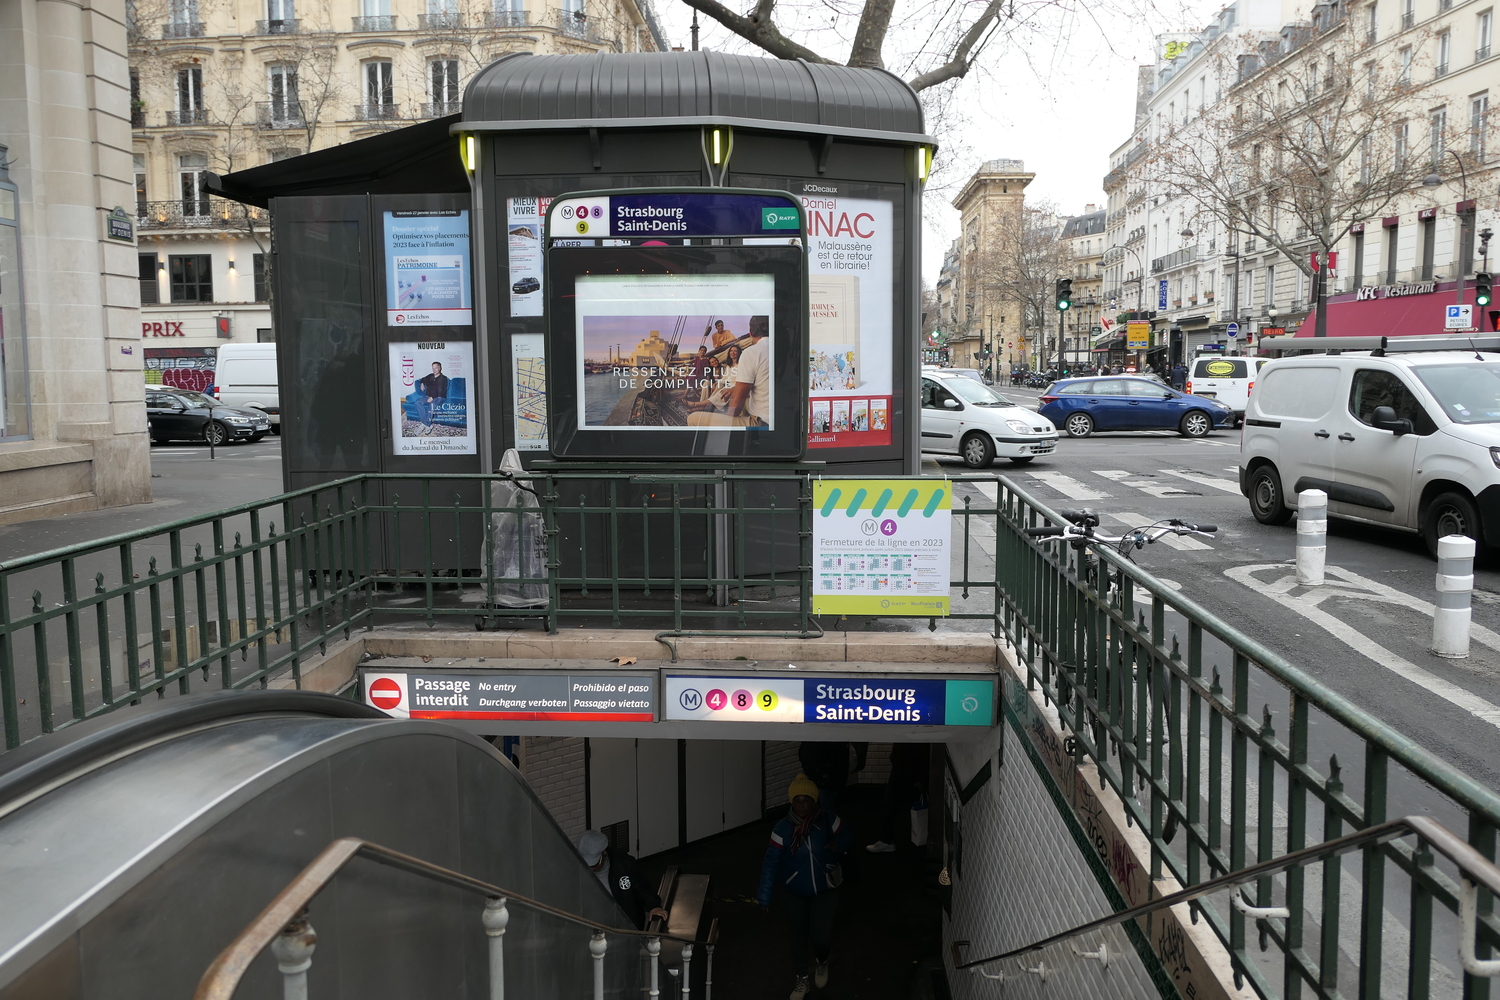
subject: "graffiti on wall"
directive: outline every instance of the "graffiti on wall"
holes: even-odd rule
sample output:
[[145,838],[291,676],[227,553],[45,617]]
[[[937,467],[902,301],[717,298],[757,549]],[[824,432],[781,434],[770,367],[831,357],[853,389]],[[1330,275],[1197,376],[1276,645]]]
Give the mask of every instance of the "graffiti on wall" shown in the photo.
[[143,368],[146,384],[151,385],[163,385],[206,393],[214,384],[217,348],[210,347],[186,348],[144,348]]

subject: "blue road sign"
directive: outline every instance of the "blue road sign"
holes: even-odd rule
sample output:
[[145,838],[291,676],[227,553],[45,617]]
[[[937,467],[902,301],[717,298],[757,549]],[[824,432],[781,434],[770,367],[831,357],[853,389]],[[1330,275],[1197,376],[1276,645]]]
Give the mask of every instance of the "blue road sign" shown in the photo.
[[1237,338],[1239,331],[1239,325],[1234,322],[1230,322],[1226,328],[1228,337],[1232,339]]

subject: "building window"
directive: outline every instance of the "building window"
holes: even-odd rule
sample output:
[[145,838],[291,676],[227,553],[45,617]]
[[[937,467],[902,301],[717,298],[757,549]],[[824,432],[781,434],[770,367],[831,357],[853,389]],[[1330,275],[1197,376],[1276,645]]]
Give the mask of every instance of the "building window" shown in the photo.
[[169,20],[163,29],[163,38],[179,38],[202,37],[204,32],[202,23],[199,19],[198,5],[197,0],[170,0],[168,6]]
[[205,189],[207,158],[206,154],[198,153],[179,154],[179,174],[182,216],[190,218],[200,218],[209,215],[209,199]]
[[302,150],[294,148],[279,148],[270,150],[268,154],[268,162],[275,163],[300,155]]
[[133,69],[129,72],[131,101],[131,124],[133,128],[145,127],[145,107],[141,94],[139,74],[137,70]]
[[1435,215],[1421,220],[1421,281],[1429,281],[1433,279],[1436,220]]
[[140,293],[140,301],[144,305],[160,303],[158,271],[158,259],[156,253],[144,254],[138,254],[138,270]]
[[275,343],[276,340],[273,328],[257,328],[256,333],[258,343]]
[[270,297],[269,280],[269,274],[266,262],[266,255],[262,253],[254,253],[252,259],[254,302],[268,302]]
[[147,202],[146,169],[145,155],[141,154],[133,154],[133,162],[135,186],[136,214],[138,218],[144,218],[148,213]]
[[1413,27],[1415,19],[1415,0],[1403,0],[1403,6],[1401,18],[1401,25],[1403,31]]
[[1396,283],[1397,265],[1397,254],[1399,230],[1399,225],[1392,225],[1385,228],[1386,248],[1386,255],[1385,284],[1392,284]]
[[294,0],[267,0],[266,7],[266,12],[267,21],[266,26],[268,34],[292,33],[296,31],[296,16],[294,8]]
[[1409,123],[1403,122],[1397,126],[1394,145],[1394,161],[1397,171],[1405,168],[1409,149],[1410,129]]
[[381,60],[364,63],[364,97],[363,118],[377,120],[395,117],[393,78],[393,63]]
[[0,145],[0,440],[28,437],[30,433],[29,374],[20,269],[18,221],[19,188],[8,178],[6,147]]
[[1265,270],[1265,298],[1264,305],[1268,307],[1274,306],[1275,302],[1275,290],[1276,270],[1275,265],[1268,265]]
[[1364,273],[1363,267],[1364,263],[1364,231],[1353,233],[1353,269],[1352,288],[1358,288],[1362,286]]
[[1372,176],[1373,148],[1373,136],[1365,135],[1361,142],[1359,165],[1359,183],[1366,186],[1371,182]]
[[1437,54],[1438,52],[1435,76],[1441,78],[1449,72],[1451,52],[1451,31],[1445,30],[1438,34]]
[[438,117],[454,113],[460,110],[460,104],[458,60],[454,59],[434,59],[429,62],[429,106],[426,110],[426,117]]
[[169,255],[169,266],[170,302],[175,303],[213,303],[212,268],[212,256],[207,254]]
[[261,118],[261,124],[282,127],[302,127],[303,119],[299,97],[297,68],[293,65],[276,64],[268,67],[268,91],[267,114]]
[[204,124],[206,117],[202,86],[202,68],[197,66],[180,68],[177,72],[176,87],[176,109],[169,114],[168,125],[181,125]]
[[1409,84],[1411,81],[1411,71],[1413,60],[1413,49],[1409,46],[1401,48],[1399,52],[1400,62],[1400,74],[1398,79],[1401,84]]
[[1431,164],[1435,170],[1439,168],[1445,147],[1446,117],[1446,108],[1435,109],[1430,114],[1429,151]]
[[1366,44],[1374,44],[1378,38],[1378,9],[1377,4],[1373,2],[1369,4],[1366,13]]
[[1493,9],[1484,11],[1477,15],[1476,24],[1476,49],[1475,58],[1476,62],[1489,58],[1491,51],[1493,20]]
[[1486,135],[1488,123],[1488,94],[1484,93],[1471,98],[1469,148],[1471,155],[1479,162],[1486,160]]

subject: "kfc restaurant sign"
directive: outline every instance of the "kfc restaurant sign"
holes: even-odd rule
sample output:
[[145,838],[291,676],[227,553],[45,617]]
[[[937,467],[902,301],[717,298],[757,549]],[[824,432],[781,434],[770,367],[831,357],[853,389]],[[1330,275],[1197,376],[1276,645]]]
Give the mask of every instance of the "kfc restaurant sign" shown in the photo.
[[[1444,333],[1444,306],[1456,302],[1456,282],[1427,281],[1362,287],[1352,292],[1328,297],[1327,311],[1327,336],[1390,336],[1439,335]],[[1298,338],[1315,336],[1317,312],[1314,308],[1295,331]],[[1472,301],[1472,290],[1466,288],[1466,298]]]
[[1425,282],[1361,287],[1355,292],[1355,301],[1363,301],[1379,298],[1391,298],[1400,296],[1433,294],[1438,284],[1434,281]]

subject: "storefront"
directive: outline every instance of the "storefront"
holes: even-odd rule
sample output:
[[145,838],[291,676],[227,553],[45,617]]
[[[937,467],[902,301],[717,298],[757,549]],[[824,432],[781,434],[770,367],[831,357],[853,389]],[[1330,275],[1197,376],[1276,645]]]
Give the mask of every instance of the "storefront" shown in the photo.
[[[1472,288],[1466,288],[1460,296],[1455,282],[1426,281],[1381,285],[1366,285],[1352,292],[1330,297],[1327,302],[1326,336],[1408,336],[1471,332],[1494,326],[1492,320],[1477,307],[1473,309],[1472,325],[1466,329],[1445,329],[1447,307],[1464,302],[1472,303]],[[1316,335],[1317,311],[1313,309],[1299,325],[1295,337],[1310,337]]]

